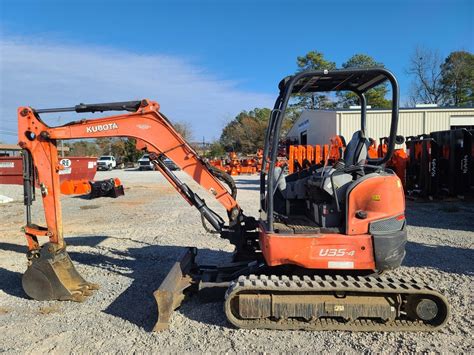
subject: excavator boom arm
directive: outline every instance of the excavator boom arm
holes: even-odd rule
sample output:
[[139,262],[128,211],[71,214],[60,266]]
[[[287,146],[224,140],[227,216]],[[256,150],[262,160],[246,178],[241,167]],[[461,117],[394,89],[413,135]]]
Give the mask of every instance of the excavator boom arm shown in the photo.
[[[56,144],[56,140],[101,138],[106,137],[132,137],[137,139],[137,146],[148,150],[154,158],[152,161],[184,198],[199,209],[202,214],[217,230],[223,221],[209,209],[198,195],[194,193],[160,162],[160,157],[163,155],[169,158],[195,181],[214,196],[227,210],[231,222],[241,214],[240,209],[235,199],[212,172],[211,168],[181,136],[167,119],[159,111],[159,103],[148,100],[115,103],[86,105],[81,104],[71,108],[36,110],[29,107],[18,108],[19,145],[28,152],[27,156],[32,160],[42,195],[46,219],[47,228],[31,225],[29,220],[25,229],[30,250],[40,248],[35,237],[41,235],[49,236],[51,243],[63,244],[59,181],[59,173],[63,168],[59,162]],[[84,119],[57,127],[49,127],[40,118],[38,113],[73,111],[81,113],[86,112],[107,111],[110,110],[124,110],[133,112],[95,119]]]

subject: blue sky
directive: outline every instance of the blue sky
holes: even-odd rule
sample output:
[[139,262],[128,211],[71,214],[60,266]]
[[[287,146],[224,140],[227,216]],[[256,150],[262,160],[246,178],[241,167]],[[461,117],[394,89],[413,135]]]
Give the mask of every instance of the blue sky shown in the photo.
[[[454,50],[474,51],[474,0],[395,1],[371,0],[349,1],[252,1],[248,0],[234,1],[203,0],[195,1],[125,1],[121,0],[95,1],[38,1],[4,0],[0,2],[0,91],[0,140],[13,142],[17,139],[9,132],[16,131],[16,105],[39,107],[69,106],[81,102],[116,101],[146,97],[160,101],[163,111],[173,120],[191,122],[196,139],[218,139],[221,128],[241,110],[273,105],[278,80],[296,70],[296,57],[316,49],[339,66],[355,53],[366,53],[383,63],[397,75],[401,84],[402,102],[406,99],[411,79],[406,73],[409,57],[417,45],[439,50],[443,58]],[[57,124],[58,117],[48,117],[50,124]]]

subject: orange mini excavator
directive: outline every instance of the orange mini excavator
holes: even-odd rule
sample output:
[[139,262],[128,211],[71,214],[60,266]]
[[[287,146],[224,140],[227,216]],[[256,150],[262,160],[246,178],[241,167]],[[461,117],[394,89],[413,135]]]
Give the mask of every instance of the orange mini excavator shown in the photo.
[[[280,92],[270,117],[265,139],[260,176],[260,216],[258,220],[244,215],[236,201],[236,188],[231,177],[208,164],[176,131],[159,109],[158,103],[148,100],[101,104],[81,104],[74,107],[55,109],[38,109],[23,107],[18,108],[19,142],[24,151],[24,183],[26,214],[25,234],[28,242],[28,267],[23,277],[23,288],[30,297],[39,300],[63,300],[82,301],[99,287],[87,281],[77,272],[67,252],[63,234],[58,173],[62,168],[58,160],[56,140],[125,136],[137,138],[139,147],[148,149],[151,161],[185,199],[199,211],[206,228],[211,227],[236,247],[233,259],[229,265],[201,266],[195,263],[196,249],[188,247],[154,294],[158,305],[158,320],[155,330],[167,328],[170,316],[188,294],[208,288],[225,292],[225,313],[232,324],[241,328],[251,328],[372,331],[433,330],[442,326],[448,318],[449,308],[445,298],[429,286],[412,278],[404,279],[380,276],[384,271],[399,267],[405,255],[406,231],[404,195],[400,179],[383,165],[392,157],[397,130],[399,93],[396,78],[384,68],[326,71],[306,71],[286,78],[279,83]],[[288,103],[292,95],[340,90],[353,92],[358,95],[362,107],[360,127],[348,142],[342,158],[332,166],[310,167],[287,177],[277,163],[281,129]],[[367,157],[368,140],[366,136],[366,91],[386,81],[391,82],[393,103],[387,153],[382,158],[372,159]],[[227,210],[227,222],[208,207],[198,195],[162,162],[166,158],[170,159],[221,203]],[[113,110],[128,113],[97,119],[83,119],[57,127],[49,127],[40,119],[40,114],[68,111],[83,113]],[[31,219],[30,207],[34,199],[35,181],[40,188],[46,219],[46,227],[35,225]],[[50,241],[40,246],[38,237],[48,237]]]

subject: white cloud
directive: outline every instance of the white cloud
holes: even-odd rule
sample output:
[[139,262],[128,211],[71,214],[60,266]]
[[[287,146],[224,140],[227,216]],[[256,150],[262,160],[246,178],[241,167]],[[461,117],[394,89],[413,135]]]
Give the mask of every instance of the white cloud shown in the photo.
[[[173,121],[187,121],[192,125],[196,140],[201,140],[203,135],[208,140],[219,136],[223,125],[243,109],[249,110],[258,107],[272,107],[274,96],[237,89],[237,81],[221,80],[183,59],[164,55],[142,55],[114,49],[106,48],[46,43],[37,44],[23,40],[2,38],[0,44],[0,131],[17,131],[16,107],[26,105],[38,108],[60,107],[73,106],[81,102],[90,103],[121,101],[148,98],[158,101],[163,112]],[[46,122],[51,125],[57,125],[57,118],[55,114],[44,116]],[[0,140],[15,142],[17,137],[0,133]],[[62,124],[73,118],[69,115],[61,114]]]

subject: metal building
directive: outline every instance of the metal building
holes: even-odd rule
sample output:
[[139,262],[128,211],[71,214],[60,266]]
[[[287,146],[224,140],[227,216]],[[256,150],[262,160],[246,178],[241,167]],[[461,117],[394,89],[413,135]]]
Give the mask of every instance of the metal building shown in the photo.
[[[351,139],[353,132],[360,129],[360,109],[338,109],[336,110],[304,110],[299,118],[288,132],[287,137],[294,144],[312,145],[321,144],[328,144],[331,136],[342,135],[347,141]],[[474,129],[474,108],[415,107],[417,108],[404,108],[400,109],[399,117],[398,134],[406,137],[455,128],[465,128]],[[379,142],[379,138],[389,136],[391,110],[367,109],[367,129],[366,136],[375,139]]]

